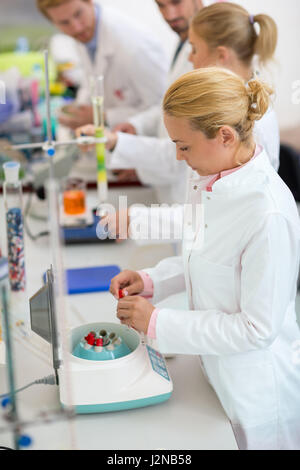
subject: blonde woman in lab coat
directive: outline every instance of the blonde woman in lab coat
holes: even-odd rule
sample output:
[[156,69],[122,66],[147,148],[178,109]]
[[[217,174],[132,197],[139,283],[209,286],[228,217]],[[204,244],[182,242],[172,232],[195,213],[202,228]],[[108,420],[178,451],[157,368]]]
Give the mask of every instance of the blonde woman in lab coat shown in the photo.
[[[160,352],[200,355],[206,376],[217,394],[230,420],[240,449],[300,449],[300,363],[294,356],[295,345],[299,345],[300,333],[295,314],[296,283],[298,274],[300,229],[298,213],[292,194],[271,165],[267,153],[253,138],[254,123],[266,113],[269,106],[269,88],[255,78],[247,84],[237,75],[219,68],[205,68],[183,75],[167,91],[163,105],[166,128],[177,149],[177,159],[186,163],[192,170],[188,185],[188,202],[194,210],[185,219],[182,257],[169,258],[160,262],[156,267],[139,272],[123,271],[111,281],[111,292],[118,300],[118,290],[122,288],[125,297],[118,302],[117,315],[122,322],[156,339]],[[155,304],[167,296],[184,289],[188,292],[189,310],[167,308],[155,309]],[[143,295],[152,296],[151,303]]]

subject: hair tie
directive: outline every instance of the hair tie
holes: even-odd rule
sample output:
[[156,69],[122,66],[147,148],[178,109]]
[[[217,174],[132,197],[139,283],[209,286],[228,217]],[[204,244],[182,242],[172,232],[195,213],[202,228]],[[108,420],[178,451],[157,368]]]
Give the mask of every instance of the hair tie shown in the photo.
[[255,21],[254,19],[254,15],[249,15],[249,18],[250,24],[254,25]]

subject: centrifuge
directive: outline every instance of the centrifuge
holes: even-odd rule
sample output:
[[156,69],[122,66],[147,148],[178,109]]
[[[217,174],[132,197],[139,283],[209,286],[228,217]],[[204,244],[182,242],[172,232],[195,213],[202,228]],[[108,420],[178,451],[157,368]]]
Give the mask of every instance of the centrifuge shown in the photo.
[[157,404],[168,400],[172,393],[173,385],[167,369],[165,361],[161,353],[146,343],[137,331],[121,324],[100,322],[87,324],[71,329],[69,333],[69,342],[70,346],[67,358],[62,362],[60,358],[60,347],[57,333],[53,293],[53,274],[50,269],[47,273],[47,283],[30,300],[31,325],[33,331],[49,342],[52,347],[53,365],[57,378],[60,395],[60,400],[63,407],[73,407],[78,414],[106,412],[137,408]]

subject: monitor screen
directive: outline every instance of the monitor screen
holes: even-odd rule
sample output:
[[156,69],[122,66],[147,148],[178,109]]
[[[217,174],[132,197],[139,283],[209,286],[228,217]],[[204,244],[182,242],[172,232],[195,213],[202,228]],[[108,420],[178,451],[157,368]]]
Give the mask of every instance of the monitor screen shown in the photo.
[[53,366],[56,372],[60,365],[58,339],[58,335],[56,325],[55,303],[54,296],[54,277],[52,267],[46,272],[46,284],[34,295],[30,299],[30,305],[31,327],[33,331],[47,341],[52,345],[52,350]]
[[52,336],[50,318],[51,313],[50,311],[49,292],[49,288],[47,284],[39,290],[30,300],[30,306],[31,326],[32,330],[37,334],[43,338],[50,343],[52,343]]

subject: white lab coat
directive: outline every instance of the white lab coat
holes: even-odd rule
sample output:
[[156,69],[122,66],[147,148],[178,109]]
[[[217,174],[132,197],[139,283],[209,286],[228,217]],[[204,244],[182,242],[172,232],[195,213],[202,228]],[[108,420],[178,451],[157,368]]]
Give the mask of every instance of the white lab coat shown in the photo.
[[93,75],[103,75],[105,79],[104,87],[106,119],[110,127],[122,122],[127,121],[129,117],[154,105],[160,103],[166,86],[168,67],[168,62],[160,43],[148,32],[141,28],[134,22],[114,9],[101,6],[99,38],[99,43],[94,64],[91,60],[85,45],[76,41],[77,48],[82,66],[85,72],[85,79],[82,87],[79,91],[77,99],[78,103],[90,103],[90,93],[89,78]]
[[300,353],[295,357],[295,348],[300,349],[300,332],[296,320],[295,307],[296,283],[298,274],[300,226],[298,213],[292,194],[269,163],[267,155],[265,150],[245,166],[215,182],[211,193],[200,189],[199,178],[194,172],[189,182],[189,203],[202,205],[196,225],[190,225],[191,220],[185,220],[184,231],[183,256],[170,258],[162,261],[154,268],[145,270],[150,276],[154,284],[153,304],[176,292],[187,290],[189,301],[189,310],[163,308],[159,311],[156,327],[158,345],[161,353],[176,353],[201,355],[204,370],[219,398],[231,422],[240,449],[300,449]]
[[[187,169],[185,162],[176,162],[176,148],[174,143],[170,140],[165,127],[163,119],[162,105],[160,104],[144,112],[132,117],[129,121],[136,127],[139,138],[128,134],[119,133],[117,146],[109,159],[109,168],[113,169],[120,168],[135,168],[141,182],[146,185],[154,185],[158,202],[171,204],[177,202],[183,203],[185,199]],[[192,70],[192,65],[188,60],[190,52],[190,44],[186,41],[169,73],[168,81],[169,85],[182,75]]]

